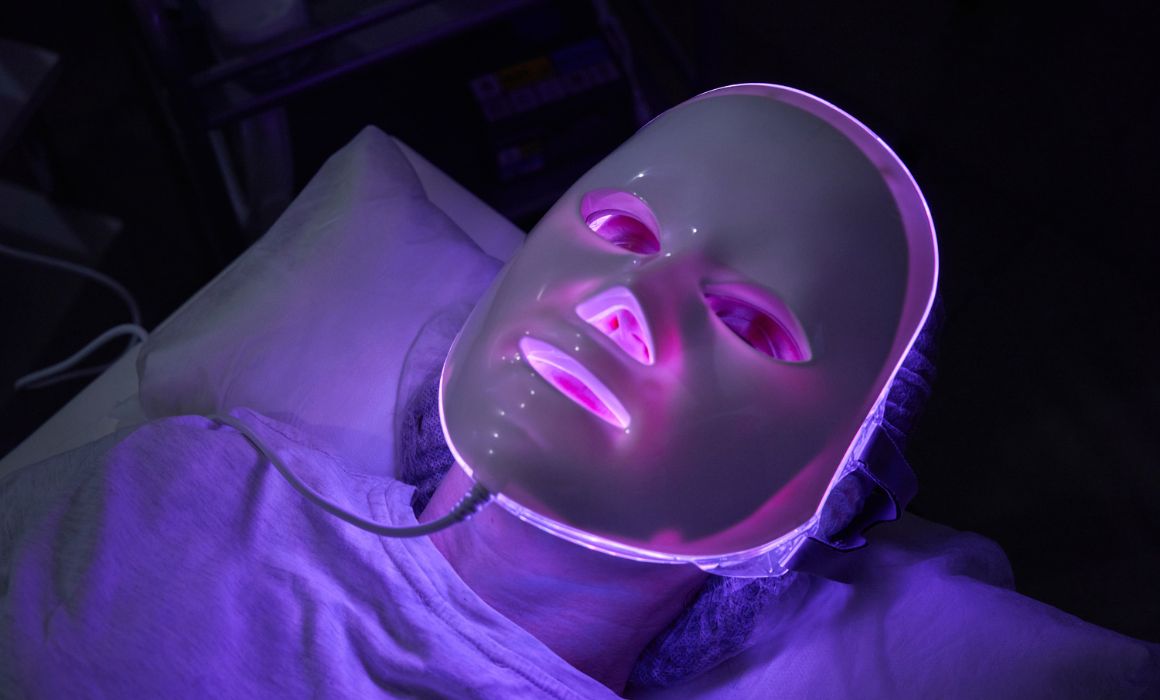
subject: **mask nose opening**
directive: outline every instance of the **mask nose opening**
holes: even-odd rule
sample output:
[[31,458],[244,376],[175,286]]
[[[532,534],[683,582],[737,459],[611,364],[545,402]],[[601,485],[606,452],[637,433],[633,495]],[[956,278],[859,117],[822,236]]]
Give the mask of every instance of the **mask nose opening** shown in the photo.
[[576,309],[578,316],[610,338],[629,356],[644,365],[654,365],[656,356],[654,343],[639,303],[631,291],[623,287],[616,287],[578,305]]

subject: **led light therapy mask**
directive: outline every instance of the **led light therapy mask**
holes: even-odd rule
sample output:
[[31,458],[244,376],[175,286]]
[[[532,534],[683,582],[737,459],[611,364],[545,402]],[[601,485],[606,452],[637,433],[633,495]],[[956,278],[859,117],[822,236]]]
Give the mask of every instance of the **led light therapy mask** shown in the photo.
[[930,310],[937,278],[936,240],[924,199],[908,171],[884,143],[852,117],[816,97],[784,87],[749,83],[707,92],[660,115],[576,182],[544,217],[471,315],[452,347],[441,374],[440,401],[445,436],[460,466],[512,513],[558,536],[600,551],[646,561],[689,562],[719,573],[753,575],[752,561],[771,573],[812,530],[829,489],[858,454],[880,416],[885,393]]

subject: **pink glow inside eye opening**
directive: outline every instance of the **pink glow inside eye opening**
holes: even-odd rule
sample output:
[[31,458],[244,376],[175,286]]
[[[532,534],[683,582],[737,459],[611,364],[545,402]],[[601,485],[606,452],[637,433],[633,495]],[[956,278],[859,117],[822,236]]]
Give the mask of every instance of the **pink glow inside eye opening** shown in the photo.
[[603,209],[588,214],[585,218],[585,222],[592,231],[612,244],[638,254],[654,254],[660,251],[660,243],[655,233],[643,222],[628,212],[612,209]]
[[798,342],[785,325],[755,306],[739,300],[707,293],[706,299],[711,309],[729,329],[753,348],[778,360],[789,362],[805,362],[811,358],[802,350],[803,344]]

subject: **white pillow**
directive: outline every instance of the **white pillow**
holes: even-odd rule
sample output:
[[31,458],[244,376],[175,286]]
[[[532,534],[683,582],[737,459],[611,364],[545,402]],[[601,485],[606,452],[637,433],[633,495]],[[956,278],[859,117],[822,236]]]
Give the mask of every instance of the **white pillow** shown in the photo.
[[164,324],[145,343],[138,364],[140,401],[148,418],[187,414],[207,414],[245,406],[302,429],[368,472],[390,473],[394,447],[394,418],[404,363],[413,344],[422,346],[418,363],[434,368],[456,327],[496,275],[501,263],[487,255],[426,196],[413,168],[392,139],[369,127],[329,159],[268,233]]

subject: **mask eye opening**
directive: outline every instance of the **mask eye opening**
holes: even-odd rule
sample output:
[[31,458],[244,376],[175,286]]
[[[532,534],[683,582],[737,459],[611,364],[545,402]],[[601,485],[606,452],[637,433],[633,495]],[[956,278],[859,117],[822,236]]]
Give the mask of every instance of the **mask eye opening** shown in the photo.
[[777,300],[766,303],[753,299],[743,298],[717,288],[704,292],[705,300],[710,310],[725,327],[741,340],[756,350],[779,361],[789,363],[804,363],[813,359],[810,347],[798,321],[784,304]]
[[653,255],[660,251],[659,227],[655,215],[639,197],[626,191],[611,189],[598,189],[585,194],[581,201],[580,214],[589,230],[612,245],[638,255]]

